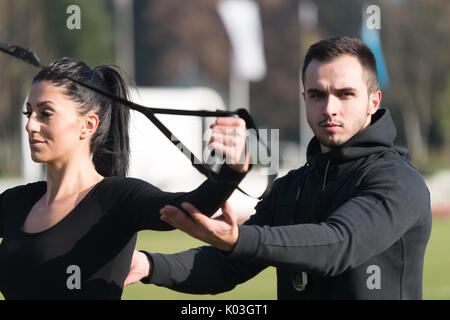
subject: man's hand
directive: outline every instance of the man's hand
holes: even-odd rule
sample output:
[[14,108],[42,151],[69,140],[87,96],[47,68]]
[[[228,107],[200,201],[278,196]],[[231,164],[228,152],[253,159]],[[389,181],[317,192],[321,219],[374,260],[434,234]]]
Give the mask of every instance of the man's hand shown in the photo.
[[150,274],[150,270],[151,266],[150,262],[146,254],[135,250],[133,253],[132,260],[129,273],[124,283],[124,287],[137,282],[146,277]]
[[238,239],[238,228],[236,215],[226,201],[222,208],[222,214],[215,218],[210,218],[202,213],[191,204],[185,202],[180,205],[190,214],[193,219],[191,219],[183,212],[179,209],[173,206],[167,205],[160,210],[161,216],[161,220],[186,233],[193,237],[212,245],[224,251],[231,251],[234,247]]
[[211,139],[209,143],[209,148],[215,150],[218,154],[222,154],[226,160],[226,164],[232,169],[238,172],[244,172],[248,171],[250,158],[248,152],[246,152],[246,129],[245,122],[243,119],[235,117],[218,117],[215,122],[210,127],[212,131]]

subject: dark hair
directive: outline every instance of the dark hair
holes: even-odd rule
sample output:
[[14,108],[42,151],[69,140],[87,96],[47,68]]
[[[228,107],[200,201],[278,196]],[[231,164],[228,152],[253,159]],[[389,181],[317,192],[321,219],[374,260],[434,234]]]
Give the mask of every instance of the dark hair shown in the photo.
[[110,92],[122,98],[129,99],[129,92],[125,81],[121,74],[122,70],[118,66],[104,65],[91,69],[84,62],[68,58],[63,58],[42,69],[34,78],[32,83],[47,81],[59,87],[63,87],[67,96],[73,101],[79,103],[78,113],[82,116],[93,110],[99,117],[99,125],[91,140],[92,159],[97,172],[103,176],[126,176],[129,164],[129,137],[128,133],[129,109],[110,99],[70,80],[67,77],[80,81]]
[[361,64],[366,75],[367,85],[369,93],[371,93],[378,90],[378,76],[375,57],[371,50],[367,46],[364,42],[357,38],[353,38],[345,36],[343,37],[335,37],[322,40],[312,45],[308,50],[305,57],[302,69],[302,81],[305,82],[305,74],[307,67],[312,60],[317,60],[321,62],[329,62],[338,57],[344,55],[348,55],[355,56]]

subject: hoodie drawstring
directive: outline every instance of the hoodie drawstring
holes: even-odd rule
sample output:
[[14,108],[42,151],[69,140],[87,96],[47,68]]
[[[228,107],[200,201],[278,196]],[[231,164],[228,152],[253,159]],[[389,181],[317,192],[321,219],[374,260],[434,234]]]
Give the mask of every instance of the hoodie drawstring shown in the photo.
[[306,177],[308,172],[309,163],[307,161],[305,165],[304,164],[305,169],[302,173],[302,177],[303,176],[301,181],[302,181],[299,186],[298,189],[296,197],[296,202],[299,198],[301,190],[304,185],[306,181]]
[[325,187],[327,175],[329,166],[330,164],[330,160],[328,160],[327,165],[325,171],[324,180],[322,190],[323,192]]

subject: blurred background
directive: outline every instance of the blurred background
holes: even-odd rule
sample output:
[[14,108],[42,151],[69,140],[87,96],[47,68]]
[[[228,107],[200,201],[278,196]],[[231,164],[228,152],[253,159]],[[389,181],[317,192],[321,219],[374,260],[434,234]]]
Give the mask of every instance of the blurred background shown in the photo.
[[[409,149],[414,166],[423,174],[431,193],[433,214],[433,231],[427,251],[424,280],[424,299],[450,299],[450,256],[444,245],[450,241],[450,113],[450,23],[450,2],[446,0],[387,0],[371,1],[349,0],[336,1],[314,0],[184,0],[36,0],[0,0],[0,42],[28,47],[38,54],[43,65],[64,56],[81,59],[92,67],[102,64],[117,64],[126,70],[134,80],[139,92],[149,93],[135,96],[138,102],[155,107],[182,107],[197,109],[225,109],[248,108],[260,128],[279,129],[280,175],[304,164],[305,148],[312,135],[305,121],[299,73],[306,50],[313,43],[323,38],[344,35],[361,37],[376,54],[383,97],[382,106],[390,109],[398,130],[396,143]],[[39,167],[28,168],[27,144],[24,140],[24,117],[21,113],[32,78],[37,70],[5,55],[0,56],[0,192],[10,187],[35,179],[45,171]],[[276,299],[275,274],[270,267],[263,274],[225,295],[211,296],[190,296],[139,284],[125,289],[124,299]],[[135,150],[152,149],[153,163],[135,160],[132,175],[143,178],[167,190],[188,188],[200,178],[192,179],[189,172],[194,170],[187,161],[181,165],[189,183],[183,184],[178,171],[176,185],[167,183],[171,178],[164,175],[159,181],[157,174],[163,167],[170,172],[167,154],[154,152],[160,145],[149,148],[145,141],[141,141]],[[139,248],[159,252],[174,252],[199,244],[174,231],[166,234],[147,232],[139,238]],[[257,194],[264,190],[263,176],[253,173],[243,183],[250,193]],[[245,221],[255,202],[235,195],[235,205]],[[151,167],[158,169],[149,176],[140,173]],[[183,126],[167,118],[167,126]]]

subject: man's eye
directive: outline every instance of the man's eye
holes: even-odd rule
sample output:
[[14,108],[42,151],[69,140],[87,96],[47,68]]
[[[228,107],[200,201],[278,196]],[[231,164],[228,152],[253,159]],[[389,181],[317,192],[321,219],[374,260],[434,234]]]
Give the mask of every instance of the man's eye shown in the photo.
[[354,96],[354,93],[352,92],[342,92],[340,95],[344,97],[353,96]]
[[324,94],[322,93],[314,93],[310,95],[311,100],[312,99],[315,99],[324,97]]

